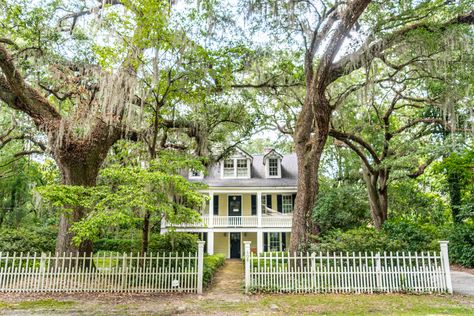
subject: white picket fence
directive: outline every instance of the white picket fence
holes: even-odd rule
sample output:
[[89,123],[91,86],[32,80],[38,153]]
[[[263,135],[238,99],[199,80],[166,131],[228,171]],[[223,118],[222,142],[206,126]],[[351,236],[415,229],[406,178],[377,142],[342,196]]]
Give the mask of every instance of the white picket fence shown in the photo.
[[199,241],[198,246],[198,252],[194,254],[162,253],[138,255],[130,254],[105,254],[92,256],[82,255],[77,253],[63,254],[16,254],[0,253],[0,292],[193,292],[202,293],[203,271],[204,241]]
[[440,242],[441,252],[408,253],[404,252],[362,253],[305,253],[297,253],[291,254],[287,252],[254,254],[250,252],[250,242],[245,240],[245,289],[247,293],[254,291],[267,292],[310,293],[363,293],[386,292],[423,292],[452,293],[452,288],[448,255],[447,241]]

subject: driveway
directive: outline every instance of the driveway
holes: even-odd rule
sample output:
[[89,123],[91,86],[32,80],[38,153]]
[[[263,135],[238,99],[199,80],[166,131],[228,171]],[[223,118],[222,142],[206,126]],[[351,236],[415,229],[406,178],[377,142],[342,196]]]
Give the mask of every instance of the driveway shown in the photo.
[[453,288],[453,292],[457,294],[460,294],[474,296],[474,275],[464,272],[455,271],[451,271],[451,275]]

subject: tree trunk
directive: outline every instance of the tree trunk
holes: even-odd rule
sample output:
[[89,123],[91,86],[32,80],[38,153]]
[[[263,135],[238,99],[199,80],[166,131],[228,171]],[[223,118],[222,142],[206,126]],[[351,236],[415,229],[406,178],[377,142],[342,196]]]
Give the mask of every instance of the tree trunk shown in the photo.
[[142,229],[142,240],[141,251],[142,255],[146,253],[148,251],[149,241],[150,218],[151,215],[149,211],[148,210],[145,212],[144,219]]
[[[319,189],[318,175],[322,153],[329,134],[329,125],[331,113],[331,109],[328,102],[322,97],[319,101],[315,101],[317,98],[309,96],[305,100],[305,105],[298,118],[294,136],[295,142],[295,148],[298,164],[298,177],[297,192],[293,214],[292,232],[290,242],[290,252],[300,251],[303,246],[307,244],[309,235],[319,233],[319,228],[312,218],[312,213]],[[308,119],[308,116],[313,116],[314,120]]]
[[462,218],[460,217],[461,201],[461,186],[459,178],[461,178],[457,172],[448,172],[447,178],[449,189],[450,201],[450,205],[452,213],[453,222],[458,223],[462,222]]
[[368,194],[368,198],[371,211],[371,215],[374,225],[377,230],[381,230],[383,223],[387,220],[388,202],[388,188],[387,183],[389,171],[385,169],[383,169],[373,173],[364,167],[363,172],[363,177],[367,187]]

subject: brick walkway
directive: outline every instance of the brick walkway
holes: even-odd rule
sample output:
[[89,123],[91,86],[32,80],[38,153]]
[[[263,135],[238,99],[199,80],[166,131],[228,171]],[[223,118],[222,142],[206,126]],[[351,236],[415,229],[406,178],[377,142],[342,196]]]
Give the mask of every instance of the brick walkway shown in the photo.
[[243,296],[243,291],[244,269],[243,262],[238,259],[228,259],[222,268],[218,271],[214,277],[211,287],[206,294],[207,297],[214,297],[219,299],[232,300],[240,300]]

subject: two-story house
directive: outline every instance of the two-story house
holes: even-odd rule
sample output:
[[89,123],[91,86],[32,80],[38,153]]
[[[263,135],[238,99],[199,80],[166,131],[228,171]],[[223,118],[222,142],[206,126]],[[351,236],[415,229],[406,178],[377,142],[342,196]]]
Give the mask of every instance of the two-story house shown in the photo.
[[240,149],[236,149],[233,154],[211,166],[206,175],[200,172],[190,171],[187,178],[191,181],[199,181],[207,184],[208,188],[202,192],[210,195],[209,199],[202,212],[202,221],[198,223],[180,225],[175,227],[176,231],[200,233],[202,240],[206,241],[208,254],[221,253],[225,254],[229,258],[240,258],[243,253],[243,241],[251,241],[253,252],[274,251],[284,251],[289,243],[292,224],[292,215],[297,188],[297,160],[295,154],[283,155],[272,149],[260,155],[251,155]]

